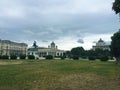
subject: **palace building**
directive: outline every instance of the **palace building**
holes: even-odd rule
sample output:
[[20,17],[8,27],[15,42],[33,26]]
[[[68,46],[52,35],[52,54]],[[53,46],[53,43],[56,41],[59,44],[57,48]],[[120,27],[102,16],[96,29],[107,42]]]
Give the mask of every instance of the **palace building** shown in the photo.
[[53,41],[48,47],[38,47],[36,44],[36,42],[34,42],[32,47],[28,49],[28,55],[34,55],[36,57],[44,57],[48,55],[53,55],[51,56],[56,57],[63,56],[64,51],[59,49],[58,48]]
[[16,56],[22,55],[26,55],[27,53],[27,49],[28,45],[25,43],[18,43],[7,40],[0,40],[0,53],[1,57],[3,55],[11,56],[12,55],[18,55]]
[[110,45],[107,45],[100,37],[100,39],[96,44],[96,46],[93,46],[93,50],[100,49],[105,50],[109,50],[110,52]]

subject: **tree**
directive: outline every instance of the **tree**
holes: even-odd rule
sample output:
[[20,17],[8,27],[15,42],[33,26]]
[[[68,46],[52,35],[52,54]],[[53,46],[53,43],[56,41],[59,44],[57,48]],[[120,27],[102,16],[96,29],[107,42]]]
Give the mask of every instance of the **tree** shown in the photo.
[[71,58],[71,51],[67,51],[66,50],[65,55],[67,58]]
[[120,13],[120,0],[115,0],[114,4],[113,2],[113,7],[112,8],[115,12],[116,14]]
[[112,40],[110,48],[111,48],[111,52],[116,59],[116,60],[120,62],[120,30],[114,34],[111,38]]
[[115,0],[113,4],[112,8],[115,12],[117,15],[118,13],[120,18],[120,0]]
[[83,47],[75,47],[77,48],[72,48],[71,51],[72,56],[75,57],[73,56],[77,57],[81,57],[84,56],[85,51]]
[[100,58],[101,61],[108,61],[109,60],[108,56],[104,55],[103,54]]
[[93,50],[88,50],[86,55],[89,60],[96,60],[97,53]]
[[88,56],[88,59],[91,60],[96,60],[96,57],[94,56]]
[[96,56],[96,58],[99,59],[103,56],[108,56],[110,59],[111,55],[109,50],[97,49],[95,50]]
[[89,60],[101,59],[101,57],[105,58],[102,56],[107,56],[108,59],[112,57],[111,54],[112,53],[108,50],[106,50],[100,49],[99,48],[95,50],[89,50],[87,51],[87,55]]

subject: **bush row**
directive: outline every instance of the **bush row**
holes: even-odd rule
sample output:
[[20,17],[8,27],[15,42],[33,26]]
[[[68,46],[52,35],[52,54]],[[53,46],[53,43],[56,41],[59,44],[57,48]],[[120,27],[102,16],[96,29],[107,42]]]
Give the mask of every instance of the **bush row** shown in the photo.
[[[104,55],[102,56],[98,57],[100,58],[93,56],[89,56],[88,58],[89,60],[93,60],[100,59],[102,61],[108,61],[109,59],[109,57]],[[13,55],[10,56],[10,57],[6,55],[2,55],[4,56],[0,56],[0,59],[17,59],[17,56]],[[51,55],[47,55],[49,56],[44,56],[46,57],[44,58],[48,60],[49,58],[49,60],[55,58]],[[33,55],[28,55],[27,58],[30,59],[35,59],[35,56]],[[26,55],[21,55],[20,54],[19,59],[26,59]],[[71,58],[74,60],[79,60],[79,57],[77,56],[72,56]],[[58,57],[61,58],[63,60],[67,57],[61,56],[63,57]]]
[[[0,59],[17,59],[18,57],[15,55],[8,56],[6,55],[2,55],[4,56],[0,56]],[[21,59],[26,59],[26,55],[20,55],[19,58]]]
[[[11,55],[10,57],[6,55],[2,55],[4,56],[0,56],[0,59],[18,59],[18,57],[15,55]],[[20,55],[19,58],[19,59],[26,59],[27,56],[27,59],[35,59],[35,56],[33,55],[27,55],[29,56],[24,55]],[[49,56],[45,56],[45,59],[53,59],[53,56],[51,55],[47,55]],[[55,57],[58,58],[65,59],[65,57]]]
[[93,56],[89,56],[88,59],[90,60],[94,60],[99,59],[101,61],[108,61],[109,59],[109,57],[105,55],[103,55],[99,57]]
[[[88,60],[93,60],[91,61],[98,59],[101,61],[108,61],[109,59],[109,57],[105,55],[102,55],[98,57],[94,56],[88,56]],[[74,60],[79,60],[80,57],[78,56],[72,56],[71,58]],[[83,58],[82,56],[81,58]]]

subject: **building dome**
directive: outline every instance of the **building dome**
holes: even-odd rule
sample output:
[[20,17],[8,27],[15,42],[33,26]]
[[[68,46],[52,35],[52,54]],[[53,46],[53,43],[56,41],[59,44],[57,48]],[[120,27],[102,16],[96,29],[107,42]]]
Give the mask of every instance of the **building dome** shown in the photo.
[[54,42],[51,43],[51,48],[53,48],[53,50],[56,46]]
[[96,46],[104,46],[105,44],[105,43],[100,37],[100,41],[99,39],[98,43],[96,43]]
[[104,42],[100,37],[100,40],[97,42]]
[[51,46],[55,46],[55,43],[53,42],[52,41]]

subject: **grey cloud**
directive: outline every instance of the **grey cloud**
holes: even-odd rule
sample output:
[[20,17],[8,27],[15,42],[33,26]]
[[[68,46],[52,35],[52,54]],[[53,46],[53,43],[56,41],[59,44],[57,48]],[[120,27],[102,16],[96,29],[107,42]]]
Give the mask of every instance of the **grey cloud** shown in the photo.
[[76,42],[83,44],[84,42],[84,40],[82,39],[80,39]]
[[[88,0],[40,0],[34,1],[36,0],[0,0],[0,12],[1,10],[0,19],[0,34],[1,38],[6,39],[10,39],[18,41],[23,39],[26,40],[43,40],[47,41],[56,40],[60,38],[61,37],[71,36],[76,37],[85,37],[86,33],[98,34],[105,33],[112,33],[118,30],[119,26],[119,24],[117,16],[114,16],[114,12],[112,15],[112,11],[110,6],[111,4],[111,0],[102,1],[98,0],[91,0],[88,4]],[[88,5],[84,11],[84,2],[87,6]],[[79,40],[78,41],[79,43],[83,43],[85,41]],[[93,7],[89,7],[92,6],[92,2],[95,6]],[[94,11],[93,8],[97,8]],[[80,4],[83,3],[83,5]]]
[[49,42],[46,40],[42,40],[42,42]]
[[93,41],[92,43],[97,43],[97,41]]

